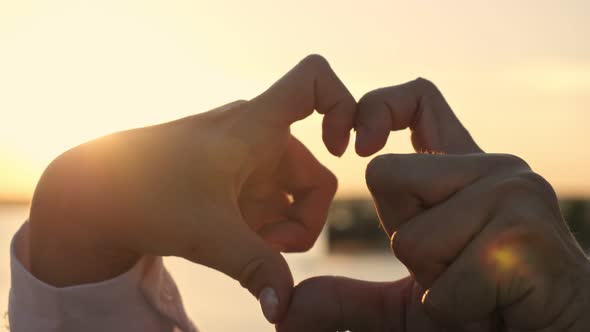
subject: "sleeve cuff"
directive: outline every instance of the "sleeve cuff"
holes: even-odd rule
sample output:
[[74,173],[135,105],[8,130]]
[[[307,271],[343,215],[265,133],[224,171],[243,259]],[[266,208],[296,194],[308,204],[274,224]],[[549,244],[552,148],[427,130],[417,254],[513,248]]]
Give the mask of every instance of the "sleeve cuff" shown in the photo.
[[12,331],[32,331],[36,330],[51,331],[172,331],[176,328],[186,332],[197,331],[184,310],[178,289],[163,264],[161,257],[147,256],[142,257],[135,266],[128,271],[114,278],[99,282],[59,288],[49,285],[38,279],[30,273],[28,222],[25,222],[13,238],[11,244],[11,287],[9,301],[9,318]]

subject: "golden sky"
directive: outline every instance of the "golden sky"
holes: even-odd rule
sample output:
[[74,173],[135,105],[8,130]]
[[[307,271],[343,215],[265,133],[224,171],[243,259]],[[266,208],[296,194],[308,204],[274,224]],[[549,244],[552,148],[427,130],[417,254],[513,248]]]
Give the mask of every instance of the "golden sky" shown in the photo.
[[[421,76],[431,79],[439,86],[462,121],[486,151],[514,153],[526,159],[536,171],[545,176],[562,195],[590,194],[590,151],[585,144],[590,141],[590,19],[590,0],[562,1],[434,1],[192,1],[150,0],[52,1],[0,0],[0,198],[28,198],[46,164],[64,149],[113,131],[161,122],[207,110],[236,99],[248,99],[262,91],[308,53],[319,53],[325,56],[357,99],[371,89],[400,83]],[[296,126],[294,131],[340,179],[340,195],[366,194],[363,173],[368,160],[354,156],[351,148],[342,159],[329,156],[321,144],[319,115]],[[407,132],[393,135],[384,152],[410,152]]]

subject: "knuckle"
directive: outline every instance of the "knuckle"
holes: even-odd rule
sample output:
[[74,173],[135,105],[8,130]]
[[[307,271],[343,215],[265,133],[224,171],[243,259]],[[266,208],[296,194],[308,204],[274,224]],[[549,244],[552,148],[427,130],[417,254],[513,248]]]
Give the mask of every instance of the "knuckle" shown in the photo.
[[422,77],[418,77],[414,82],[417,87],[423,95],[438,95],[441,93],[440,92],[437,86],[431,81],[427,79]]
[[264,285],[263,283],[264,275],[272,271],[271,266],[278,266],[282,264],[280,256],[280,254],[272,254],[264,256],[258,256],[250,258],[247,262],[240,267],[238,271],[231,271],[230,276],[234,277],[239,282],[241,286],[249,290],[253,295],[257,296],[257,295]]
[[502,162],[508,166],[511,167],[519,169],[529,169],[530,171],[530,167],[527,162],[523,159],[517,156],[509,154],[497,154],[496,156],[501,159],[501,163]]
[[395,255],[400,261],[408,266],[412,266],[414,262],[413,258],[413,254],[415,251],[414,244],[417,241],[412,241],[411,237],[407,236],[407,232],[406,234],[400,227],[392,236],[390,243],[391,249]]
[[[314,226],[314,229],[310,228],[307,232],[292,237],[289,242],[284,244],[286,252],[294,253],[298,253],[305,252],[309,250],[314,246],[316,241],[319,236],[322,228],[318,226],[316,230]],[[316,224],[323,225],[323,223],[313,223]]]
[[385,89],[387,88],[381,88],[379,89],[373,90],[369,92],[364,95],[359,99],[358,104],[359,109],[364,109],[371,110],[370,106],[378,102],[383,99],[383,96],[387,90]]
[[497,184],[496,196],[500,198],[498,213],[503,219],[502,226],[505,230],[501,233],[516,234],[532,234],[543,230],[544,221],[553,220],[554,213],[558,208],[556,195],[551,186],[546,180],[539,175],[531,171],[526,171],[520,173]]
[[235,111],[243,111],[245,110],[247,105],[251,104],[249,100],[241,99],[239,99],[232,102],[228,105],[228,110]]
[[497,230],[494,237],[492,239],[490,245],[492,252],[512,250],[514,246],[520,246],[527,242],[530,245],[536,240],[544,238],[545,227],[539,222],[538,217],[534,211],[528,210],[513,210],[509,212],[504,211],[505,215],[495,226]]
[[530,195],[534,188],[533,187],[531,182],[525,179],[520,175],[515,175],[504,179],[495,184],[495,191],[498,197],[504,200],[510,200],[517,196],[524,194],[525,195]]
[[557,197],[556,193],[554,189],[550,183],[543,177],[539,174],[532,171],[525,171],[520,174],[521,178],[528,182],[530,186],[535,189],[542,194],[556,199]]
[[520,209],[508,209],[502,212],[504,214],[503,219],[503,224],[506,230],[511,233],[515,233],[514,231],[515,230],[521,230],[516,233],[528,232],[532,231],[531,222],[538,220],[538,213],[532,209],[526,208]]
[[301,61],[302,66],[308,67],[315,71],[320,71],[330,67],[329,63],[326,58],[321,55],[317,54],[311,54],[307,56]]
[[551,184],[540,175],[534,172],[529,169],[529,170],[520,171],[512,176],[500,182],[496,185],[496,190],[502,194],[498,197],[504,197],[504,199],[509,199],[515,196],[529,198],[529,199],[538,198],[548,199],[552,201],[557,199],[557,196]]
[[338,179],[334,173],[327,169],[326,168],[325,175],[325,180],[326,186],[330,191],[333,196],[336,192],[338,188]]

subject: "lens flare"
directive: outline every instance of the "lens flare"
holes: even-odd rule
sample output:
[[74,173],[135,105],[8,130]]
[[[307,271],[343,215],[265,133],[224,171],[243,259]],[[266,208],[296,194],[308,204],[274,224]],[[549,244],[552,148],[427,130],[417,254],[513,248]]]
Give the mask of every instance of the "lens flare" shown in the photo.
[[491,259],[500,272],[514,271],[518,264],[518,256],[516,252],[512,248],[508,247],[500,247],[498,248],[493,248],[490,253]]
[[423,295],[421,299],[421,303],[424,304],[425,304],[427,298],[430,290],[426,290]]

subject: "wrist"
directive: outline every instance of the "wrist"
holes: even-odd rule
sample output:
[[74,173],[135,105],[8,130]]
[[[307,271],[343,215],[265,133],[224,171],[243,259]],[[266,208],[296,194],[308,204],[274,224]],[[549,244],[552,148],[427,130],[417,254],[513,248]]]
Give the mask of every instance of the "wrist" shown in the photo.
[[30,211],[29,230],[30,268],[33,275],[44,282],[57,287],[63,287],[106,280],[126,271],[139,259],[139,255],[121,250],[116,250],[96,221],[86,203],[87,199],[79,189],[87,187],[78,175],[83,171],[75,157],[77,151],[71,150],[60,156],[47,167],[36,188]]

